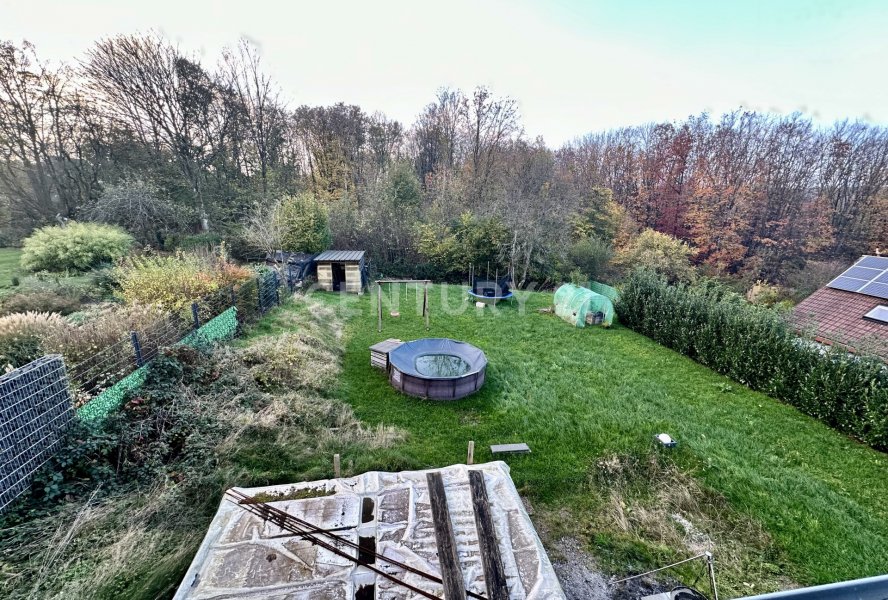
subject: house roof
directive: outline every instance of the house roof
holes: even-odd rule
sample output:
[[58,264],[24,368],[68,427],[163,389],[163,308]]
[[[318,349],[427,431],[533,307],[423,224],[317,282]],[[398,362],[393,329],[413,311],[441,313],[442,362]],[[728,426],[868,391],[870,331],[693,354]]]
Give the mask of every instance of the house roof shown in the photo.
[[880,298],[888,301],[888,257],[864,255],[841,274],[828,283],[826,287]]
[[358,262],[364,258],[365,251],[328,250],[315,257],[315,262]]
[[[262,518],[235,501],[223,499],[203,542],[175,596],[175,600],[283,598],[354,599],[358,590],[372,585],[369,597],[403,600],[431,596],[442,597],[442,570],[462,580],[465,589],[487,597],[486,573],[491,557],[497,552],[509,597],[536,600],[565,598],[552,566],[503,462],[499,461],[471,466],[458,465],[426,471],[370,472],[353,477],[240,490],[244,495],[287,498],[266,503],[318,529],[332,533],[351,544],[374,549],[375,558],[367,559],[399,581],[383,577],[359,563],[357,550],[348,550],[351,559]],[[449,536],[453,553],[439,559],[438,536]],[[486,500],[479,500],[478,480],[486,491]],[[421,589],[425,594],[416,593],[402,583]],[[482,535],[477,518],[487,524]],[[340,550],[351,546],[337,541]],[[440,520],[449,515],[449,523]],[[386,561],[397,560],[401,566]]]
[[796,306],[792,315],[793,322],[799,329],[811,331],[817,341],[831,345],[835,344],[857,351],[863,350],[874,353],[888,361],[888,324],[863,318],[867,313],[877,306],[888,304],[888,301],[872,296],[828,287],[824,287],[815,292]]

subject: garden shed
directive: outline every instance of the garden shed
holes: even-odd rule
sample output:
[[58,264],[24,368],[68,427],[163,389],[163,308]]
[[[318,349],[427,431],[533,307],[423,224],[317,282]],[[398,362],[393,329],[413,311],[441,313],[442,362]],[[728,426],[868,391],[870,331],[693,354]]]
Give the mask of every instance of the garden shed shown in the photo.
[[600,324],[606,327],[611,326],[614,315],[614,309],[613,304],[609,298],[586,288],[569,284],[565,284],[557,289],[554,297],[555,307],[555,314],[578,327],[584,327],[588,324]]
[[329,291],[338,291],[361,294],[367,285],[367,271],[365,261],[365,252],[354,250],[327,250],[316,257],[318,285],[322,289]]

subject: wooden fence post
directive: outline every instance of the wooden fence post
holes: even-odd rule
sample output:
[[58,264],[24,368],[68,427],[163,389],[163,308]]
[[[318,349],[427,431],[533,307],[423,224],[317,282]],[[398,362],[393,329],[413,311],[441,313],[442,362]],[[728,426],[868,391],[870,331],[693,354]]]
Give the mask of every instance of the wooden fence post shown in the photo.
[[377,297],[378,319],[378,332],[382,332],[382,307],[381,296],[382,290],[381,283],[377,282]]
[[429,330],[429,315],[428,290],[428,282],[424,282],[424,301],[423,305],[425,320],[426,330]]
[[474,441],[469,441],[468,444],[467,465],[473,465],[474,457],[474,445],[475,445]]
[[339,479],[341,475],[340,462],[340,454],[336,453],[338,454],[334,454],[334,477]]

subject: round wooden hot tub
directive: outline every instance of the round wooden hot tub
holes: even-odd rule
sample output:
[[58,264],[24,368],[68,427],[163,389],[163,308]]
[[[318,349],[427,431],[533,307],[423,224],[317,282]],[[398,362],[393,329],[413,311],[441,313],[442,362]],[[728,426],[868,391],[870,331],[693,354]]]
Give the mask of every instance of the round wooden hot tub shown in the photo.
[[439,400],[451,400],[463,398],[479,390],[484,383],[487,360],[483,351],[468,343],[445,338],[424,338],[402,344],[389,353],[389,380],[393,387],[406,394],[417,397]]

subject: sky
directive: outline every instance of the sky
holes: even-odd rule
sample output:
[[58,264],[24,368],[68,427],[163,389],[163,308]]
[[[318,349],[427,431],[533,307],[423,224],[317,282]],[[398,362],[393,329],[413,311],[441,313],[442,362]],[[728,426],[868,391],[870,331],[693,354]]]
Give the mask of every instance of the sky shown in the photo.
[[266,68],[278,81],[290,104],[356,103],[368,112],[380,111],[408,125],[443,85],[469,91],[479,84],[518,101],[527,137],[541,136],[553,147],[589,132],[656,121],[671,121],[706,112],[716,115],[740,108],[781,113],[804,112],[822,124],[848,118],[888,125],[888,0],[549,0],[446,0],[433,3],[420,0],[293,1],[241,0],[79,0],[0,0],[0,39],[33,42],[41,59],[74,62],[98,39],[121,33],[159,31],[208,66],[215,66],[223,49],[245,36],[260,48]]

